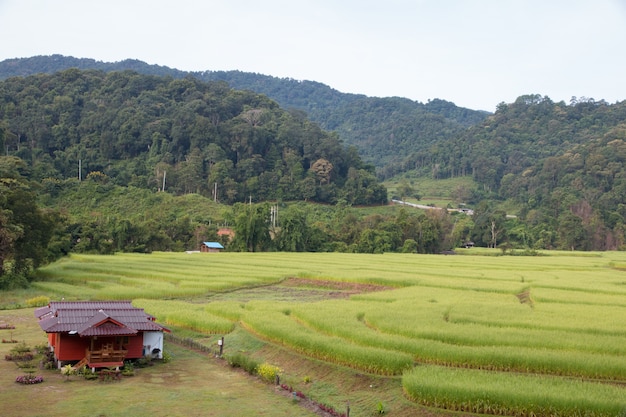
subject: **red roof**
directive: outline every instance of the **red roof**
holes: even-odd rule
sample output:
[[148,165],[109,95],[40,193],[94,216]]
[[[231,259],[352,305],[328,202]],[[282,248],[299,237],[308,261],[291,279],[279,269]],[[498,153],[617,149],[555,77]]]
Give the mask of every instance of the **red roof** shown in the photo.
[[141,331],[165,331],[163,327],[154,322],[154,317],[146,313],[142,309],[133,307],[130,301],[76,302],[61,302],[52,302],[47,306],[35,310],[35,316],[39,318],[40,327],[47,333],[70,333],[82,336],[117,336],[134,335]]

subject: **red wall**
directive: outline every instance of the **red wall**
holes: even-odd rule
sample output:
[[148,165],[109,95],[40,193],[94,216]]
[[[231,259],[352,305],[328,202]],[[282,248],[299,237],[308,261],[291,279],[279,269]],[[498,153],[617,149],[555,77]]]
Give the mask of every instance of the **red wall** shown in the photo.
[[[65,361],[79,361],[85,357],[85,350],[91,347],[91,338],[87,337],[84,338],[77,335],[59,334],[49,334],[49,338],[51,335],[56,341],[53,345],[55,348],[55,355],[58,360]],[[140,333],[135,336],[130,336],[125,347],[128,351],[126,358],[133,359],[143,357],[143,333]],[[110,338],[98,337],[93,344],[94,350],[99,350],[104,343],[114,343],[114,348],[117,349],[119,348],[115,337]]]
[[126,358],[135,358],[139,358],[143,357],[143,333],[141,332],[136,335],[138,336],[129,337],[129,342],[126,347],[128,351]]
[[85,356],[85,351],[90,345],[90,338],[82,338],[78,335],[58,334],[57,342],[55,352],[57,359],[63,361],[82,360]]

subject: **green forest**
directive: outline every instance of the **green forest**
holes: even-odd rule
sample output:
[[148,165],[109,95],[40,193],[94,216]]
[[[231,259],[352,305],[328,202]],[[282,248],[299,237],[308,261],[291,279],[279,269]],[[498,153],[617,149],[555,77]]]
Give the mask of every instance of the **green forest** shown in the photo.
[[[501,103],[494,114],[460,108],[442,99],[423,104],[400,98],[374,98],[340,93],[321,84],[242,73],[187,73],[128,60],[123,71],[96,61],[43,57],[0,62],[0,288],[27,285],[33,268],[72,252],[98,253],[196,250],[202,241],[221,240],[231,251],[308,251],[444,253],[471,241],[478,246],[500,248],[501,253],[535,255],[539,249],[596,250],[624,250],[626,239],[626,171],[626,102],[611,103],[578,97],[565,104],[537,94],[524,95],[511,104]],[[388,204],[389,198],[419,197],[419,179],[446,180],[471,177],[449,193],[449,208],[472,207],[473,216],[442,208],[428,211]],[[216,232],[223,226],[235,230],[235,239],[230,242]],[[389,195],[384,183],[395,185],[395,195]]]

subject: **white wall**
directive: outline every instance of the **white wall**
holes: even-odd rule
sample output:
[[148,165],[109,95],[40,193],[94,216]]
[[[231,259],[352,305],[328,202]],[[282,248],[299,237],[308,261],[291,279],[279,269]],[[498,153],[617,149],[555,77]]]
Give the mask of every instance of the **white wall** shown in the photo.
[[163,332],[144,332],[144,336],[143,340],[144,348],[145,355],[148,356],[152,355],[152,350],[156,348],[159,349],[159,353],[155,356],[158,358],[162,358],[163,352]]

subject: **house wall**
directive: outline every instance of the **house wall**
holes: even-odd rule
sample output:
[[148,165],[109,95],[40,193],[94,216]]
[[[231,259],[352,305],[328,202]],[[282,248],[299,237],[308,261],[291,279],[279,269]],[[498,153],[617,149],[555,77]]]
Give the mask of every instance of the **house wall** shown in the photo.
[[129,337],[129,341],[126,347],[128,351],[126,358],[130,359],[134,359],[143,357],[143,333],[139,332],[136,336]]
[[[86,349],[91,348],[91,338],[86,337],[82,339],[79,335],[56,334],[49,334],[49,341],[54,348],[55,356],[58,361],[78,361],[84,358]],[[144,345],[142,332],[137,335],[129,337],[128,343],[124,346],[128,351],[126,358],[131,359],[140,358],[144,356]],[[101,337],[94,341],[94,350],[100,350],[103,343],[114,343],[116,338],[109,338]],[[117,344],[114,344],[115,348],[118,348]],[[162,350],[162,341],[160,349]]]
[[150,356],[153,349],[159,349],[159,353],[155,356],[162,359],[163,349],[163,332],[145,332],[143,342],[145,354]]
[[61,361],[69,361],[80,360],[85,357],[85,351],[89,346],[90,338],[82,338],[77,335],[57,334],[55,353],[56,358]]

